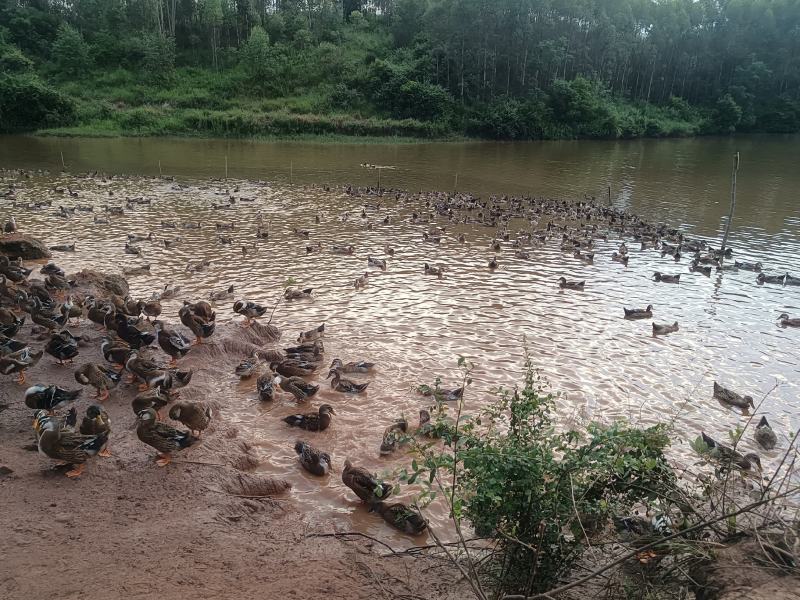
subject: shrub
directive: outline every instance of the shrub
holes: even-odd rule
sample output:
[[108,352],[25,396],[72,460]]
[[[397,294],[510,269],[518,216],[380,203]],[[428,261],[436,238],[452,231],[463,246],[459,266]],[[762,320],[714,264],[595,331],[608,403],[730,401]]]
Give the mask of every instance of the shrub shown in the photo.
[[79,31],[66,23],[62,23],[52,47],[51,52],[52,61],[61,74],[75,76],[82,74],[91,67],[91,62],[88,45]]
[[0,73],[16,74],[27,73],[33,70],[33,62],[22,53],[16,46],[0,44]]
[[725,94],[717,100],[714,111],[712,121],[715,127],[722,132],[734,132],[742,117],[742,109],[736,102],[731,94]]
[[254,26],[247,40],[240,50],[240,63],[250,77],[256,79],[269,75],[269,70],[270,54],[269,37],[264,29],[259,26]]
[[75,110],[71,101],[59,92],[45,85],[35,75],[0,75],[0,132],[34,130],[40,128],[68,125],[74,120]]

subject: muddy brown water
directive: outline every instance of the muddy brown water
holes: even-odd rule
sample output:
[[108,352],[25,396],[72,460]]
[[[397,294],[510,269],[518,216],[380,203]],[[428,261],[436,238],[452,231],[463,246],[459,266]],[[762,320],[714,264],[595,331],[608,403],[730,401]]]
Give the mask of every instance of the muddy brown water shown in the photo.
[[[472,413],[489,400],[493,387],[520,382],[524,346],[556,392],[561,419],[608,421],[622,416],[646,424],[673,419],[682,438],[694,438],[702,429],[722,439],[745,419],[710,398],[713,379],[758,399],[779,383],[760,411],[768,416],[784,447],[800,423],[800,330],[777,326],[778,314],[800,315],[800,287],[758,286],[754,274],[743,270],[709,277],[688,273],[688,258],[677,263],[629,242],[632,255],[627,269],[609,259],[619,239],[599,243],[594,265],[587,266],[561,252],[556,239],[531,253],[531,260],[516,259],[509,243],[504,243],[497,272],[487,271],[493,229],[463,225],[449,229],[440,246],[421,242],[426,226],[409,221],[419,202],[384,199],[380,211],[359,217],[366,199],[323,189],[322,184],[376,184],[377,172],[360,163],[394,166],[381,172],[382,185],[410,189],[452,189],[454,185],[486,197],[491,193],[526,193],[563,198],[604,195],[610,184],[612,204],[683,229],[689,235],[718,241],[728,204],[731,154],[742,152],[736,220],[730,241],[738,259],[763,262],[766,272],[800,274],[799,137],[509,144],[350,145],[145,139],[65,140],[0,136],[0,168],[50,169],[49,175],[17,180],[19,203],[52,198],[52,209],[12,210],[9,198],[0,200],[0,220],[15,213],[21,230],[46,239],[49,245],[76,242],[76,253],[55,253],[54,260],[69,272],[86,266],[111,272],[149,262],[150,275],[130,277],[132,295],[147,297],[168,282],[182,287],[180,298],[201,299],[211,291],[234,284],[237,296],[272,305],[289,277],[314,290],[314,298],[279,305],[273,322],[285,331],[280,347],[292,344],[299,331],[326,323],[326,359],[369,360],[378,364],[367,394],[346,397],[325,387],[323,368],[314,378],[324,385],[311,406],[329,401],[338,410],[333,426],[325,433],[303,436],[332,453],[338,468],[347,456],[375,471],[390,470],[409,462],[403,451],[382,459],[377,452],[384,427],[402,414],[415,424],[417,411],[429,404],[411,389],[440,377],[446,387],[457,385],[459,355],[475,363],[465,409]],[[218,399],[226,408],[225,415],[259,443],[263,471],[288,479],[313,521],[331,521],[336,527],[389,535],[378,518],[358,508],[335,475],[323,482],[299,471],[291,444],[299,436],[279,419],[298,410],[284,394],[271,407],[254,400],[254,382],[240,383],[232,373],[218,382]],[[653,339],[650,321],[624,321],[622,307],[654,304],[655,322],[680,322],[680,332]],[[175,182],[136,176],[102,182],[60,174],[61,151],[72,173],[90,170],[151,176],[161,171],[177,178]],[[125,196],[145,196],[153,199],[102,226],[92,220],[104,204],[121,205]],[[270,224],[270,239],[244,259],[240,246],[254,243],[257,214]],[[156,242],[141,242],[142,260],[123,253],[126,234],[152,232]],[[381,256],[386,243],[397,249],[385,273],[367,267],[367,255]],[[585,292],[560,292],[555,281],[561,276],[587,281]],[[232,246],[218,244],[215,222],[235,222]],[[59,206],[94,205],[95,211],[63,219],[56,214]],[[654,271],[682,273],[680,286],[652,282]],[[161,220],[200,222],[202,229],[161,229]],[[423,262],[445,265],[443,280],[421,275]],[[336,256],[325,250],[332,244],[354,244],[354,256]],[[186,264],[203,258],[213,260],[207,272],[188,274]],[[353,279],[365,271],[372,273],[366,290],[353,290]],[[235,185],[234,196],[254,199],[221,211]],[[217,308],[220,321],[235,318],[227,301]],[[78,198],[53,192],[56,184],[78,190]],[[675,456],[691,461],[691,450],[679,442]],[[164,314],[176,318],[178,300],[165,303]],[[294,227],[311,230],[309,241],[293,235]],[[307,243],[322,243],[323,252],[306,254]],[[184,238],[168,251],[157,240]],[[227,154],[229,182],[210,180],[223,175]],[[767,468],[778,455],[778,450],[765,456]],[[510,232],[521,231],[526,223],[514,223]]]

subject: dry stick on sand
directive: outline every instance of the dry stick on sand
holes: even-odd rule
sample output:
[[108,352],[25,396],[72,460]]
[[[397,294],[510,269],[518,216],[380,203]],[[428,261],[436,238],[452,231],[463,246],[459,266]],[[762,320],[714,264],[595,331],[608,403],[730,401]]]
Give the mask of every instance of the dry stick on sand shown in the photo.
[[327,537],[333,537],[339,539],[343,537],[348,537],[352,536],[365,538],[378,544],[388,549],[394,555],[398,555],[399,553],[386,543],[368,535],[358,532],[336,532],[332,533],[325,533],[309,534],[305,536],[306,538]]
[[710,525],[742,514],[764,505],[800,492],[800,485],[774,497],[749,504],[735,511],[698,524],[676,533],[664,537],[624,554],[611,562],[580,579],[553,589],[545,593],[531,596],[517,595],[505,595],[502,600],[535,600],[548,599],[556,595],[578,586],[596,577],[627,560],[647,550],[662,544],[672,539],[677,538],[702,529]]

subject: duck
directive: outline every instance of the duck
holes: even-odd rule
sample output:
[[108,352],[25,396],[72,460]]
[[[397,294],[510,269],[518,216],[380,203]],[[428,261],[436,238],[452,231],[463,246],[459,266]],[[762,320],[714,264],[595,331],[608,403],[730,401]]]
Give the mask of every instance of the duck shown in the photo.
[[304,401],[314,396],[318,391],[320,386],[309,383],[299,377],[294,376],[290,377],[284,377],[279,375],[274,378],[274,383],[278,384],[281,389],[292,394],[297,401]]
[[299,460],[302,467],[311,474],[319,476],[325,476],[331,471],[331,458],[329,453],[318,450],[306,442],[298,440],[294,446],[295,451],[299,456]]
[[384,244],[384,253],[390,256],[394,256],[395,252],[395,249],[388,244]]
[[23,348],[27,347],[27,343],[17,340],[8,337],[0,333],[0,355],[5,355],[13,353],[23,349]]
[[464,387],[452,389],[441,388],[437,386],[433,387],[424,384],[417,387],[417,392],[426,397],[432,396],[439,402],[454,402],[461,399],[464,391]]
[[779,321],[782,326],[787,327],[785,326],[794,327],[800,327],[800,318],[790,318],[787,313],[784,313],[779,316]]
[[734,261],[734,266],[739,269],[751,271],[756,272],[761,272],[763,267],[761,262],[756,262],[738,261]]
[[246,319],[242,326],[250,326],[254,319],[261,317],[269,310],[265,307],[250,301],[244,300],[239,300],[233,304],[233,311],[237,314],[244,316]]
[[786,275],[767,275],[763,273],[759,273],[756,279],[758,284],[762,284],[766,283],[771,284],[778,284],[782,285],[785,283]]
[[711,266],[703,266],[699,265],[697,261],[695,260],[690,263],[689,268],[690,272],[697,272],[710,278],[710,275],[712,270]]
[[[105,434],[106,437],[110,437],[111,431],[111,422],[107,413],[98,405],[91,405],[86,409],[86,413],[79,428],[80,434],[90,436],[99,436]],[[99,456],[107,457],[111,456],[107,443],[98,453]]]
[[306,358],[309,360],[317,360],[324,351],[324,345],[323,340],[320,338],[309,342],[305,342],[293,347],[283,348],[287,356],[291,356],[297,358]]
[[84,303],[87,307],[87,318],[94,323],[101,326],[101,328],[106,328],[106,323],[109,317],[113,317],[115,311],[114,307],[107,304],[100,304],[93,297],[88,297]]
[[148,323],[151,318],[156,319],[162,314],[162,306],[159,300],[155,299],[151,299],[151,300],[139,302],[139,311],[146,316]]
[[627,266],[629,262],[629,254],[619,254],[616,252],[614,252],[611,257],[612,261],[620,263]]
[[76,369],[74,376],[76,381],[82,385],[89,385],[95,388],[97,397],[100,402],[105,401],[109,396],[109,390],[117,385],[121,379],[121,374],[111,369],[92,363],[87,363]]
[[212,291],[209,295],[209,299],[213,302],[226,300],[234,298],[234,285],[230,285],[228,288],[221,290],[216,291]]
[[514,254],[515,257],[521,259],[526,260],[530,259],[531,256],[529,252],[521,249],[517,249]]
[[65,404],[73,401],[81,395],[82,389],[70,390],[54,385],[46,386],[41,384],[37,384],[28,388],[25,392],[25,405],[29,408],[35,410],[44,410],[52,414],[54,410],[61,407]]
[[145,382],[153,372],[163,370],[163,365],[150,358],[143,353],[136,350],[132,350],[125,364],[125,369],[131,374],[131,382],[135,377]]
[[332,254],[347,255],[352,255],[355,250],[354,246],[350,245],[332,245],[330,250]]
[[653,323],[652,326],[653,335],[665,335],[679,331],[679,324],[677,321],[672,324],[661,324]]
[[163,291],[156,293],[153,299],[166,300],[175,298],[180,292],[181,288],[169,283],[164,285]]
[[302,360],[288,358],[280,362],[272,362],[270,365],[271,370],[285,377],[305,377],[309,376],[315,372],[318,365],[315,363]]
[[158,453],[156,463],[160,467],[164,467],[171,462],[171,455],[187,448],[199,440],[188,431],[181,431],[165,423],[158,421],[156,411],[150,408],[137,413],[137,437],[144,443],[156,449]]
[[341,377],[338,371],[332,370],[328,375],[331,379],[330,386],[338,392],[356,394],[361,393],[366,390],[370,382],[367,382],[359,384],[348,379]]
[[[116,312],[113,319],[115,329],[119,337],[133,349],[138,349],[151,345],[157,337],[152,333],[138,329],[123,313]],[[137,322],[136,318],[131,321]]]
[[55,274],[64,277],[65,275],[65,271],[54,263],[50,262],[41,267],[39,273],[46,275],[51,274]]
[[192,309],[193,305],[185,304],[179,311],[179,316],[182,323],[192,331],[196,338],[192,345],[199,345],[203,343],[203,339],[210,337],[215,332],[215,320],[205,318]]
[[131,404],[134,414],[139,414],[142,410],[153,409],[156,413],[157,417],[160,421],[160,410],[168,404],[171,400],[169,394],[159,388],[155,388],[140,393],[132,399]]
[[289,287],[284,290],[284,300],[296,300],[301,299],[310,298],[313,290],[312,288],[308,288],[302,289],[291,287]]
[[645,309],[637,308],[632,308],[630,309],[623,307],[626,319],[645,319],[652,318],[653,305],[649,304]]
[[129,345],[121,340],[113,340],[106,336],[101,343],[101,351],[106,361],[118,366],[118,370],[122,370],[132,351]]
[[192,345],[189,339],[173,329],[166,328],[161,321],[154,321],[154,326],[156,333],[158,345],[171,359],[170,366],[175,366],[178,359],[183,358],[190,350]]
[[435,267],[431,266],[427,263],[424,263],[424,274],[430,276],[435,276],[441,279],[444,271],[443,267]]
[[488,269],[491,270],[495,270],[498,268],[499,264],[496,256],[489,261],[488,265]]
[[259,376],[256,382],[256,387],[258,394],[259,400],[263,402],[272,401],[274,397],[274,376],[270,371]]
[[389,483],[380,481],[377,477],[362,467],[353,466],[349,459],[346,459],[342,473],[342,481],[347,487],[353,491],[360,500],[370,506],[389,497],[393,490],[393,486]]
[[328,404],[324,404],[319,407],[318,412],[314,413],[307,413],[290,415],[283,418],[284,422],[291,426],[311,431],[323,431],[330,426],[332,419],[332,415],[336,414],[332,406]]
[[379,268],[383,271],[386,271],[387,264],[385,259],[381,259],[375,258],[368,256],[368,266]]
[[379,513],[386,522],[397,529],[409,535],[418,535],[424,532],[427,527],[427,523],[423,517],[416,511],[404,504],[398,503],[388,504],[384,502],[378,502],[373,505],[373,510]]
[[335,370],[341,373],[367,373],[373,370],[375,363],[373,363],[362,361],[343,363],[341,359],[335,358],[331,363],[330,370]]
[[25,321],[25,317],[17,317],[12,311],[5,308],[0,308],[0,327],[1,327],[10,331],[15,330],[12,336],[16,334],[24,323]]
[[297,339],[297,343],[300,344],[308,342],[312,342],[323,337],[324,335],[325,326],[324,323],[316,328],[300,333]]
[[426,409],[419,410],[419,422],[416,434],[431,438],[437,438],[441,437],[442,431],[455,426],[455,421],[450,417],[440,415],[436,423],[432,422],[431,413]]
[[390,425],[384,430],[380,447],[380,455],[388,455],[395,451],[402,440],[403,436],[407,433],[408,425],[406,419],[400,418]]
[[364,274],[356,278],[354,282],[354,288],[357,290],[361,289],[367,286],[369,275],[368,271],[364,273]]
[[558,280],[560,289],[583,290],[585,286],[585,281],[569,281],[563,276]]
[[743,396],[718,384],[715,380],[713,383],[713,397],[723,403],[729,405],[739,408],[746,411],[751,407],[755,409],[754,401],[752,396],[746,395]]
[[76,319],[78,324],[80,324],[80,320],[83,315],[83,307],[79,304],[74,302],[73,296],[68,296],[61,308],[61,313],[65,318],[68,324],[72,319]]
[[234,373],[241,379],[248,379],[254,375],[261,365],[261,361],[255,352],[253,356],[242,360],[234,369]]
[[202,404],[194,402],[178,402],[171,407],[169,413],[170,418],[180,422],[190,429],[191,433],[200,437],[201,433],[209,427],[213,413],[211,408]]
[[702,439],[708,448],[710,456],[715,459],[728,464],[732,464],[747,472],[756,466],[761,471],[761,462],[759,456],[755,453],[748,453],[743,455],[734,449],[721,444],[703,432],[701,432]]
[[659,282],[670,283],[680,283],[680,274],[671,275],[663,274],[659,272],[655,272],[653,277],[655,281]]
[[574,257],[580,260],[585,264],[593,264],[595,253],[583,253],[579,250],[575,250],[573,254]]
[[59,365],[63,365],[68,362],[72,362],[79,352],[78,347],[78,338],[74,336],[67,330],[63,330],[60,332],[52,335],[50,339],[45,346],[45,351],[50,355],[57,359]]
[[58,421],[54,419],[47,419],[41,420],[37,418],[33,425],[38,435],[37,445],[40,454],[49,458],[57,460],[71,465],[72,469],[66,473],[67,477],[72,478],[79,477],[83,472],[88,459],[100,453],[108,443],[108,432],[103,432],[96,435],[83,435],[60,427]]
[[756,427],[754,434],[754,439],[759,446],[765,450],[772,450],[777,444],[777,436],[764,415],[762,417]]
[[25,384],[25,370],[34,367],[39,361],[43,355],[44,349],[34,353],[30,348],[26,346],[20,350],[0,357],[0,373],[7,375],[18,373],[17,384]]

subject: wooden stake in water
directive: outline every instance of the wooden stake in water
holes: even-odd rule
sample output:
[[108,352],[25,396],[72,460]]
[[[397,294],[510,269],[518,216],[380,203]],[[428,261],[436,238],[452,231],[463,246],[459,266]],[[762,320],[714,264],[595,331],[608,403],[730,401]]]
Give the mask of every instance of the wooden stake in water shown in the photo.
[[379,166],[377,169],[378,175],[378,190],[380,193],[381,187],[381,174],[382,170]]
[[730,212],[727,220],[722,242],[721,248],[720,265],[723,262],[729,233],[734,215],[736,202],[736,195],[737,177],[740,160],[740,156],[739,152],[735,152],[733,159]]
[[293,184],[293,161],[290,161],[290,184]]
[[607,188],[607,191],[608,201],[609,207],[612,203],[611,196],[611,188],[610,184]]
[[62,165],[62,169],[65,170],[66,170],[65,162],[64,160],[63,151],[60,152],[60,153]]
[[459,176],[458,172],[456,172],[455,177],[454,186],[454,190],[453,194],[455,195],[457,194],[458,182],[458,176]]
[[161,162],[159,159],[158,163],[159,173],[159,177],[162,178],[163,178]]
[[228,177],[228,157],[229,156],[225,155],[225,178],[227,181]]

